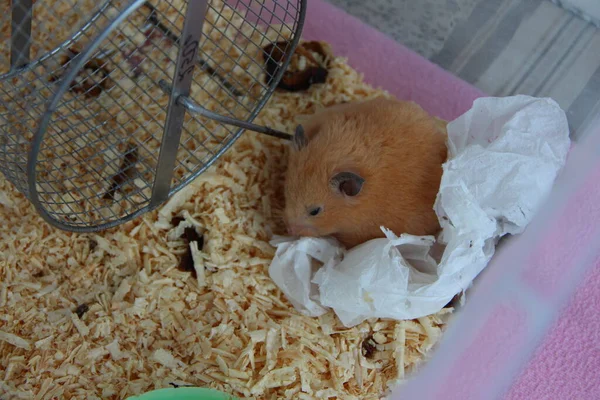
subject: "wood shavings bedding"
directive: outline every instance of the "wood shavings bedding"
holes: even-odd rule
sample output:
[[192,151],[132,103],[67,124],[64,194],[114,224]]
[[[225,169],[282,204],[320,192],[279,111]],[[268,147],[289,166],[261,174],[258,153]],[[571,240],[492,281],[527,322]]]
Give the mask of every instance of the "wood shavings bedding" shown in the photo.
[[[247,131],[218,162],[160,209],[121,226],[98,234],[76,234],[55,230],[44,223],[24,197],[4,177],[0,177],[0,220],[4,229],[0,231],[0,399],[119,399],[175,384],[213,387],[243,398],[270,399],[378,399],[421,363],[440,337],[451,309],[414,321],[371,320],[351,329],[344,328],[331,312],[319,318],[308,318],[297,313],[270,279],[267,270],[275,250],[267,243],[273,233],[282,233],[282,187],[287,155],[286,142]],[[364,83],[361,76],[341,58],[333,58],[325,84],[312,86],[307,92],[276,92],[254,122],[289,131],[318,108],[349,101],[389,95]],[[177,269],[186,246],[180,235],[187,226],[203,232],[204,247],[194,246],[192,253],[198,278]],[[178,226],[171,225],[174,218],[181,218]]]

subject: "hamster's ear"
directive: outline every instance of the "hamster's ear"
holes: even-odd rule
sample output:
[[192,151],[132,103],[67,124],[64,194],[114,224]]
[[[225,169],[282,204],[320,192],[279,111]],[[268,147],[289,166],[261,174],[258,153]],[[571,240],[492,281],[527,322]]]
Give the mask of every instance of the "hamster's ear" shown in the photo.
[[353,197],[357,195],[361,192],[365,180],[358,175],[351,172],[340,172],[330,179],[330,183],[331,187],[336,191],[346,196]]
[[298,151],[305,147],[308,143],[306,136],[304,132],[302,125],[298,125],[296,128],[295,133],[292,140],[293,148],[297,151]]

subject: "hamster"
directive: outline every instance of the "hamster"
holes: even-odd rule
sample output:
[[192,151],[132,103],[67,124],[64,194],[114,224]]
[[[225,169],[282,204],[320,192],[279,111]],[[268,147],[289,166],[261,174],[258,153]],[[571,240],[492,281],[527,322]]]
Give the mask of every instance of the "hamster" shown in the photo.
[[311,117],[304,125],[297,128],[292,143],[285,180],[284,194],[285,198],[284,218],[289,234],[296,236],[333,236],[348,249],[374,238],[385,237],[380,227],[384,226],[397,234],[434,235],[441,229],[433,207],[441,183],[442,165],[447,159],[447,137],[444,122],[431,116],[414,103],[379,97],[368,101],[342,104],[324,109]]

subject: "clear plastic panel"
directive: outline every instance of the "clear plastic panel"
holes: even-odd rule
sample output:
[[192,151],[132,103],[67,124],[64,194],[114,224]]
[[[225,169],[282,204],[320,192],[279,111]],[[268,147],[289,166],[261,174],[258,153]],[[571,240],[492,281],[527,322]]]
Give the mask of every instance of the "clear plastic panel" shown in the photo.
[[[472,291],[468,293],[465,305],[450,324],[438,348],[425,365],[392,393],[389,399],[443,399],[447,400],[498,399],[503,397],[520,370],[530,358],[546,332],[583,279],[584,275],[600,254],[600,225],[594,221],[594,217],[579,209],[583,196],[596,196],[600,205],[600,190],[590,192],[591,188],[597,187],[600,176],[600,130],[597,124],[593,124],[596,128],[584,136],[584,140],[574,145],[566,165],[546,203],[524,233],[508,240],[499,248],[496,256],[480,276]],[[581,230],[583,224],[589,229]]]

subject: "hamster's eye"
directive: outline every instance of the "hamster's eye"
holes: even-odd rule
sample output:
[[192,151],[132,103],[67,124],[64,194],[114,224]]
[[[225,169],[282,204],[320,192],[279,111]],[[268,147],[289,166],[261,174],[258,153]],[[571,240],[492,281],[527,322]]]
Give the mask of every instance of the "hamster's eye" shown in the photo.
[[321,207],[313,207],[309,209],[309,215],[314,216],[316,216],[321,213],[322,209]]

